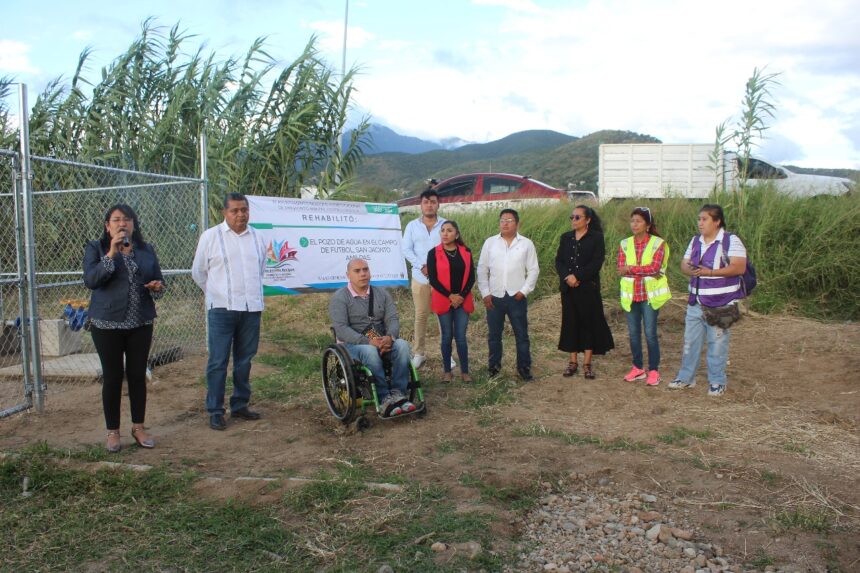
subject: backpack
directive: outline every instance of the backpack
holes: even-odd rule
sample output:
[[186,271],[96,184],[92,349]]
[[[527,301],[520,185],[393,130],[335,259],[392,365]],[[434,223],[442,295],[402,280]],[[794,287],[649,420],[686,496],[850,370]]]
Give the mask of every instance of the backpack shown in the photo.
[[[756,270],[749,257],[749,252],[747,252],[745,272],[741,276],[741,286],[744,292],[744,296],[747,297],[750,295],[757,285],[757,275]],[[728,256],[730,241],[732,234],[725,231],[722,249],[722,255],[723,261],[727,264],[729,263]]]

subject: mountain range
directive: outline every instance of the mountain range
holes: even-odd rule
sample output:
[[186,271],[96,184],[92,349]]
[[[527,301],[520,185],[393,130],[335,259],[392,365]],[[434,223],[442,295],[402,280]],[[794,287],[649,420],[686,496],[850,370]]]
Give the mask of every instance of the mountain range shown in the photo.
[[[441,142],[432,142],[398,134],[389,128],[373,124],[370,130],[371,135],[364,159],[356,171],[357,185],[366,191],[373,190],[397,196],[406,196],[416,194],[426,187],[426,181],[431,178],[439,180],[462,173],[483,172],[502,172],[526,175],[563,190],[573,183],[580,190],[597,191],[599,145],[606,143],[662,143],[656,137],[624,130],[601,130],[579,138],[550,130],[530,130],[515,133],[501,139],[482,144],[470,143],[454,138]],[[860,179],[860,171],[848,170],[800,168],[790,167],[796,173],[815,173]]]
[[[365,157],[356,174],[359,186],[397,190],[400,195],[411,195],[421,190],[429,178],[441,179],[462,173],[477,172],[505,172],[527,175],[559,188],[566,188],[569,183],[575,183],[579,189],[595,190],[597,184],[598,148],[601,143],[661,143],[657,138],[628,131],[606,130],[593,133],[583,137],[577,137],[550,130],[530,130],[515,133],[501,139],[482,144],[471,143],[451,149],[436,148],[421,152],[407,151],[420,148],[419,139],[402,136],[385,127],[384,131],[374,131],[373,147],[368,148]],[[382,147],[375,134],[384,134],[385,145],[391,150],[383,152],[374,151]],[[392,150],[398,143],[403,145]],[[429,146],[433,142],[422,142]]]

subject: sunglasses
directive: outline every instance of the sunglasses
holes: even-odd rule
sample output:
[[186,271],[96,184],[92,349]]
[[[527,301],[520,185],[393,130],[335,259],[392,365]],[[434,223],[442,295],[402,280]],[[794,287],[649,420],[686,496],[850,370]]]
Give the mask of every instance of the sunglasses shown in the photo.
[[569,219],[574,221],[578,221],[585,218],[584,216],[577,214],[573,214],[575,215],[570,215]]

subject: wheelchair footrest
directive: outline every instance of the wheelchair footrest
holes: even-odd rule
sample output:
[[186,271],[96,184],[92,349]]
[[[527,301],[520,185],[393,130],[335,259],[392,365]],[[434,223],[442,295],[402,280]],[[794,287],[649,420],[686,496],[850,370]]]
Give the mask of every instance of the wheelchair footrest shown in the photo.
[[416,409],[408,412],[402,412],[399,414],[394,415],[386,416],[381,412],[377,412],[378,417],[383,420],[391,420],[402,417],[412,416],[420,413],[425,410],[425,405],[424,401],[419,403],[415,403]]

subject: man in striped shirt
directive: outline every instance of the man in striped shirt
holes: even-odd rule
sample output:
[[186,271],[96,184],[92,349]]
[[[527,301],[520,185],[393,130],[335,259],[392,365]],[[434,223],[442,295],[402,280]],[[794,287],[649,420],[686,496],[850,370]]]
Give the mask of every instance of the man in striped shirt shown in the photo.
[[226,430],[224,401],[227,369],[231,348],[233,349],[233,393],[230,399],[231,418],[258,420],[261,414],[248,408],[251,395],[250,377],[251,361],[258,349],[261,315],[264,307],[262,278],[265,261],[265,247],[261,237],[249,225],[249,205],[246,197],[239,193],[228,193],[225,199],[222,223],[207,230],[201,235],[192,266],[192,278],[205,294],[208,323],[208,347],[209,355],[206,373],[207,389],[206,405],[209,416],[210,427],[215,430]]

